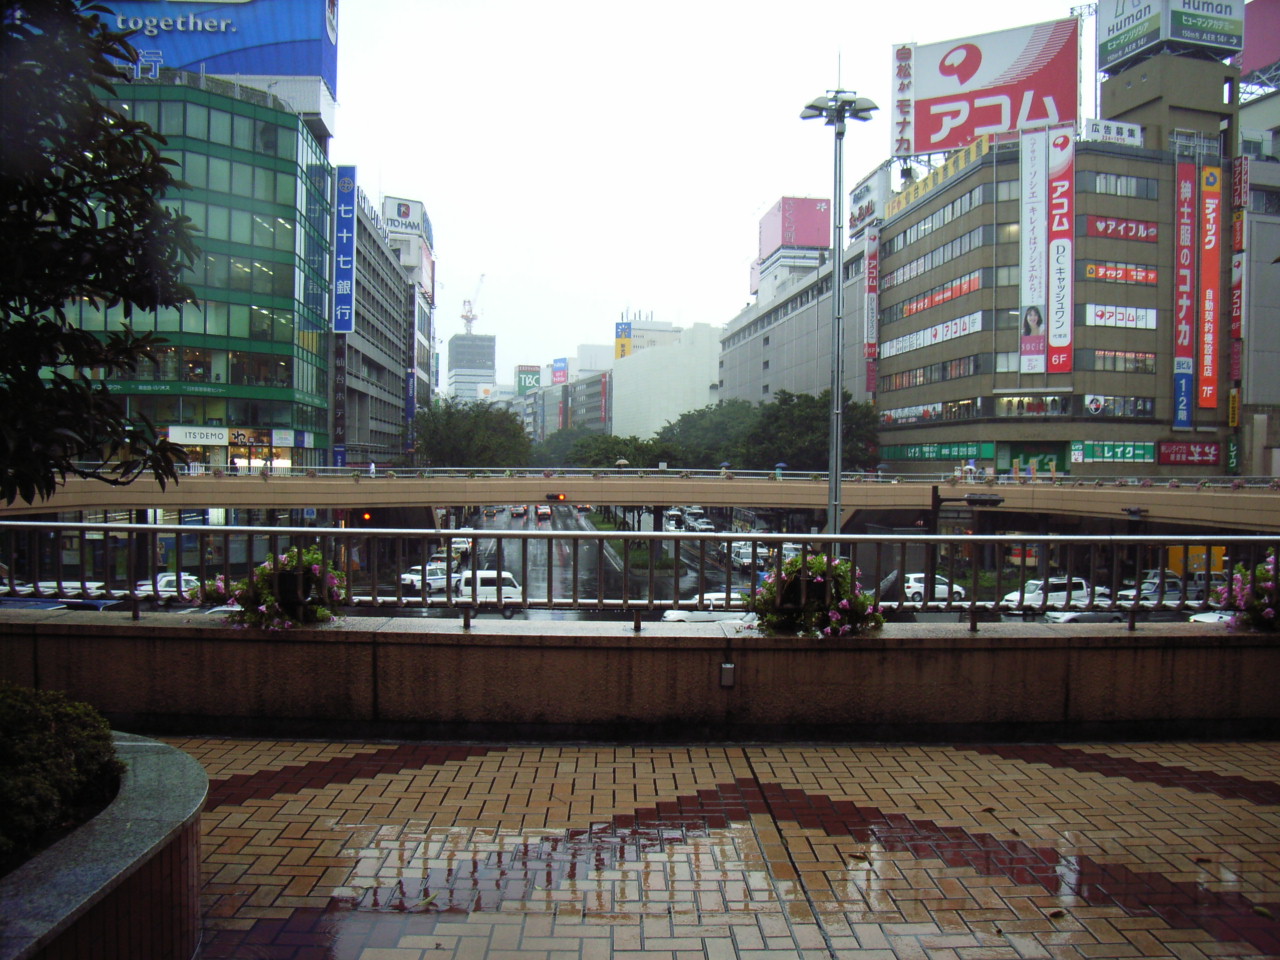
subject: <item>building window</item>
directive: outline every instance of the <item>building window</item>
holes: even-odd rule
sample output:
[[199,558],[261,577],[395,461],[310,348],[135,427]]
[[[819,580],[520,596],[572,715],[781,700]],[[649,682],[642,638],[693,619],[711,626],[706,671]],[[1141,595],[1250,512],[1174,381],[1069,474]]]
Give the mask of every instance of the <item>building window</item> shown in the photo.
[[768,370],[770,364],[769,360],[763,360],[761,368],[763,370]]
[[770,387],[767,383],[762,386],[762,394],[767,395],[770,393]]

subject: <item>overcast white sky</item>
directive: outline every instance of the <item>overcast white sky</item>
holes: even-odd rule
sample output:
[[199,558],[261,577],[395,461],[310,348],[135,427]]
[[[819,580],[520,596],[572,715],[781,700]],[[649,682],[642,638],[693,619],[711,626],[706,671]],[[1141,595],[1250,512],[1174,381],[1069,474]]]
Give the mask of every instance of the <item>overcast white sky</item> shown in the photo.
[[[882,108],[872,123],[852,125],[845,141],[845,191],[890,155],[890,55],[895,42],[932,43],[1069,16],[1071,4],[1057,0],[1026,0],[1017,4],[945,0],[869,3],[852,0],[740,0],[736,3],[660,0],[631,5],[573,0],[349,0],[340,7],[338,115],[331,160],[358,165],[358,183],[375,202],[385,194],[423,201],[433,225],[437,263],[437,347],[446,359],[448,337],[462,331],[462,303],[474,296],[482,274],[474,332],[497,335],[497,382],[513,383],[516,364],[541,364],[576,354],[579,343],[611,343],[614,323],[627,311],[680,325],[727,323],[749,300],[749,270],[757,251],[759,218],[782,196],[831,197],[834,134],[819,121],[798,119],[804,104],[838,86],[872,98]],[[1090,22],[1081,37],[1086,50],[1093,37]]]

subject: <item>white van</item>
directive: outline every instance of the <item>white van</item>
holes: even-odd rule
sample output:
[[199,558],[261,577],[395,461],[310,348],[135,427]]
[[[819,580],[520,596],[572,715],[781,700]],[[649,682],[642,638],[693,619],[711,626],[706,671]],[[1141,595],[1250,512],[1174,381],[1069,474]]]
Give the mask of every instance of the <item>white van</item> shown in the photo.
[[508,571],[502,571],[501,575],[495,570],[468,570],[460,572],[454,584],[454,592],[458,601],[464,603],[473,602],[477,605],[485,606],[500,605],[504,617],[510,618],[522,604],[523,595],[521,586]]

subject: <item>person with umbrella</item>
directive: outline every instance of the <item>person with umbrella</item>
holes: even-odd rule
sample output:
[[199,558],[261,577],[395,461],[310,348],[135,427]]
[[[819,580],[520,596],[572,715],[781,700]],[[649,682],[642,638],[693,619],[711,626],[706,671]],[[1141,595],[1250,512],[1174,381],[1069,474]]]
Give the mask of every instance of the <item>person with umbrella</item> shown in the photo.
[[785,462],[779,462],[775,464],[775,479],[779,481],[783,479],[783,475],[782,471],[788,466]]

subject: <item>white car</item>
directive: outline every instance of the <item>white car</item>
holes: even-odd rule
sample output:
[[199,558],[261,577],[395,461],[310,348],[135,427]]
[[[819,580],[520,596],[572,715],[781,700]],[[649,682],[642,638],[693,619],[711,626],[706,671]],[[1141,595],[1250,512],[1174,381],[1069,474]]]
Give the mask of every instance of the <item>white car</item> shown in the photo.
[[1122,590],[1117,593],[1117,601],[1132,602],[1136,600],[1143,604],[1153,604],[1157,602],[1168,604],[1180,603],[1182,599],[1182,582],[1177,579],[1165,579],[1162,591],[1160,581],[1154,580],[1144,580],[1135,588]]
[[[741,609],[734,609],[729,605],[741,602],[737,594],[732,595],[722,592],[708,592],[703,595],[703,609],[675,608],[664,611],[661,620],[665,622],[754,622],[757,614]],[[697,598],[691,598],[689,602],[693,602]]]
[[63,580],[60,586],[58,580],[51,580],[39,581],[37,585],[41,593],[45,595],[67,597],[95,597],[102,596],[105,592],[105,584],[100,581],[88,581],[82,582],[77,579],[68,578]]
[[134,592],[140,596],[153,596],[161,598],[177,597],[180,577],[182,594],[187,598],[198,599],[200,586],[200,581],[196,576],[189,574],[161,573],[156,576],[154,580],[150,579],[139,580],[135,585]]
[[686,529],[696,532],[715,532],[716,528],[714,522],[705,518],[700,518],[692,521]]
[[[400,577],[400,582],[407,592],[420,593],[424,591],[428,595],[438,591],[447,591],[447,584],[448,578],[446,566],[441,563],[429,564],[425,567],[418,565],[408,568]],[[453,575],[456,579],[460,574],[455,566]]]
[[1104,587],[1097,587],[1091,591],[1089,583],[1081,578],[1054,577],[1047,580],[1027,580],[1022,591],[1014,590],[1004,596],[1002,603],[1007,605],[1036,606],[1086,605],[1092,600],[1097,603],[1110,599],[1110,591]]
[[763,549],[755,549],[751,543],[735,543],[729,555],[729,560],[735,569],[744,570],[750,569],[753,564],[763,567],[767,563],[768,557],[767,552]]
[[[935,584],[933,599],[939,601],[945,601],[949,595],[951,600],[964,600],[966,595],[964,588],[957,584],[952,583],[940,575],[935,575]],[[921,602],[924,598],[924,590],[926,583],[926,577],[924,573],[910,573],[905,576],[903,583],[904,594],[910,602]]]

